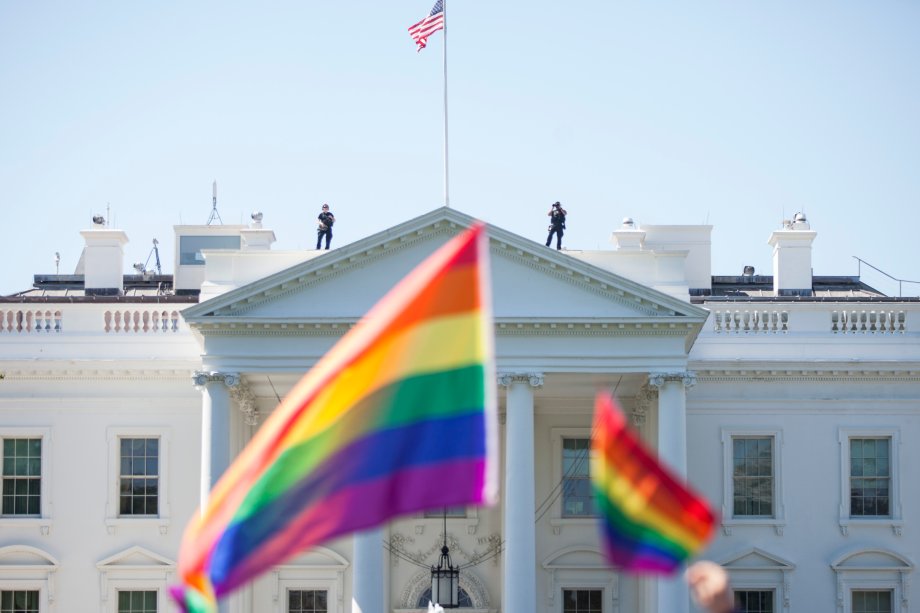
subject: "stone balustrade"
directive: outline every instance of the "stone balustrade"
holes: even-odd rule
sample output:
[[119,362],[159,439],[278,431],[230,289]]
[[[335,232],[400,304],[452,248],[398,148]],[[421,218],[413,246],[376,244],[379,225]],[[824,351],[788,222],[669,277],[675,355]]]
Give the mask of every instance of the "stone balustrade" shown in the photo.
[[904,310],[877,309],[841,309],[839,305],[824,309],[811,306],[800,308],[793,305],[785,309],[755,308],[713,309],[710,318],[712,333],[727,335],[783,334],[791,332],[802,333],[830,333],[840,335],[853,334],[876,335],[898,335],[908,332],[908,318]]
[[754,333],[771,334],[784,333],[788,331],[789,314],[786,310],[756,309],[739,309],[735,310],[716,310],[712,311],[713,331],[717,333]]
[[54,310],[38,308],[13,308],[9,309],[0,309],[0,334],[37,334],[60,333],[63,328],[63,316],[60,310]]
[[831,331],[837,334],[903,334],[905,330],[905,311],[868,310],[833,310],[831,314]]
[[148,308],[126,308],[115,310],[106,310],[103,314],[103,328],[104,332],[113,334],[124,333],[140,334],[147,333],[174,333],[178,331],[181,323],[181,317],[178,310],[172,309]]

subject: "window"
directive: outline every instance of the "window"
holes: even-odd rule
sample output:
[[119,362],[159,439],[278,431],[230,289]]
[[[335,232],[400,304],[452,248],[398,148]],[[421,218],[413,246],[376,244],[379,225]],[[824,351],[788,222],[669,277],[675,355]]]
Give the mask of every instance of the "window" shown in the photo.
[[159,511],[159,438],[120,438],[119,511],[119,516],[157,516]]
[[0,594],[0,613],[39,613],[39,590],[3,590]]
[[854,590],[852,593],[852,613],[892,613],[892,590]]
[[891,468],[890,457],[891,438],[849,438],[850,452],[850,517],[890,517]]
[[[446,509],[446,514],[447,518],[467,518],[467,507],[462,505],[460,506],[448,506]],[[444,518],[445,510],[443,507],[438,509],[429,509],[424,512],[424,518]]]
[[149,590],[147,591],[118,591],[118,613],[157,613],[157,590]]
[[853,526],[884,524],[890,526],[896,535],[900,535],[903,525],[899,493],[899,431],[895,428],[839,428],[838,439],[840,447],[840,493],[839,522],[841,531],[845,536]]
[[592,517],[596,515],[594,495],[589,476],[590,454],[590,438],[564,438],[562,448],[562,513],[563,517]]
[[[469,608],[473,607],[472,600],[467,591],[460,587],[458,587],[458,608]],[[431,599],[432,592],[429,586],[421,595],[418,599],[416,605],[419,608],[426,609]]]
[[783,431],[778,428],[724,428],[721,432],[723,455],[723,492],[721,520],[726,535],[731,536],[733,526],[758,525],[770,525],[778,535],[782,535],[785,524],[782,479],[782,465]]
[[105,522],[109,533],[113,535],[119,526],[148,525],[157,529],[160,534],[167,534],[170,523],[170,508],[168,496],[168,466],[171,432],[170,428],[154,427],[111,427],[107,429],[109,482]]
[[733,517],[773,517],[774,486],[773,437],[734,436],[732,440],[732,485]]
[[51,432],[50,428],[38,427],[11,427],[0,429],[0,451],[4,457],[0,469],[0,525],[13,526],[32,524],[38,525],[42,534],[49,534],[51,527],[51,465],[49,458]]
[[42,438],[38,437],[30,438],[3,438],[2,495],[2,515],[7,516],[26,516],[37,517],[41,515]]
[[563,589],[563,613],[602,613],[602,598],[603,592],[599,589]]
[[852,550],[830,564],[836,575],[837,595],[837,602],[843,604],[842,613],[891,613],[907,608],[907,596],[910,592],[910,580],[915,571],[912,563],[903,555],[893,551],[872,547]]
[[328,613],[328,593],[324,590],[297,590],[293,589],[288,591],[288,604],[287,613]]
[[196,265],[203,266],[205,262],[204,257],[201,251],[208,249],[240,249],[241,241],[240,236],[181,236],[179,239],[179,261],[180,265]]
[[734,589],[734,595],[735,607],[747,613],[774,613],[774,590],[760,590]]

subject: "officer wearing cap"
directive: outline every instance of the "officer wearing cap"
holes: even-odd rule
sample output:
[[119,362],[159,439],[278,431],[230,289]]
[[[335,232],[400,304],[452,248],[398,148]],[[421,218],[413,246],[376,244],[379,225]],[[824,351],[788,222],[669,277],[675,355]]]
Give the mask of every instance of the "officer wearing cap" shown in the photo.
[[549,233],[545,243],[548,248],[551,244],[554,233],[556,236],[556,249],[561,250],[561,241],[565,230],[566,210],[562,208],[560,202],[556,201],[551,207],[548,213],[550,218]]
[[324,203],[322,206],[322,211],[318,216],[317,242],[316,249],[320,250],[323,237],[325,236],[325,249],[329,250],[332,237],[332,228],[335,221],[334,215],[330,212],[328,204]]

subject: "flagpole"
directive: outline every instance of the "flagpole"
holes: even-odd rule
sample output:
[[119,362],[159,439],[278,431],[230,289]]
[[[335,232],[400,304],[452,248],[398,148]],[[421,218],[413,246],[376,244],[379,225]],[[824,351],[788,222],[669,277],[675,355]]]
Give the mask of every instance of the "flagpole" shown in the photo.
[[448,92],[447,67],[447,0],[443,0],[442,6],[444,23],[443,32],[443,66],[444,124],[444,207],[450,207],[449,196],[449,176],[448,153]]

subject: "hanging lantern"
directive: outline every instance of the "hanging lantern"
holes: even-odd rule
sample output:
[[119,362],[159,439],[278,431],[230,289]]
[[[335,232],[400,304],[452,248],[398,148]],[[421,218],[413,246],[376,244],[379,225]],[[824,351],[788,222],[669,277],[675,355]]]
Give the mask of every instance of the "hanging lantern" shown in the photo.
[[438,565],[431,567],[431,601],[445,608],[459,608],[459,566],[452,566],[447,543],[446,516],[446,506],[444,512],[444,540]]

